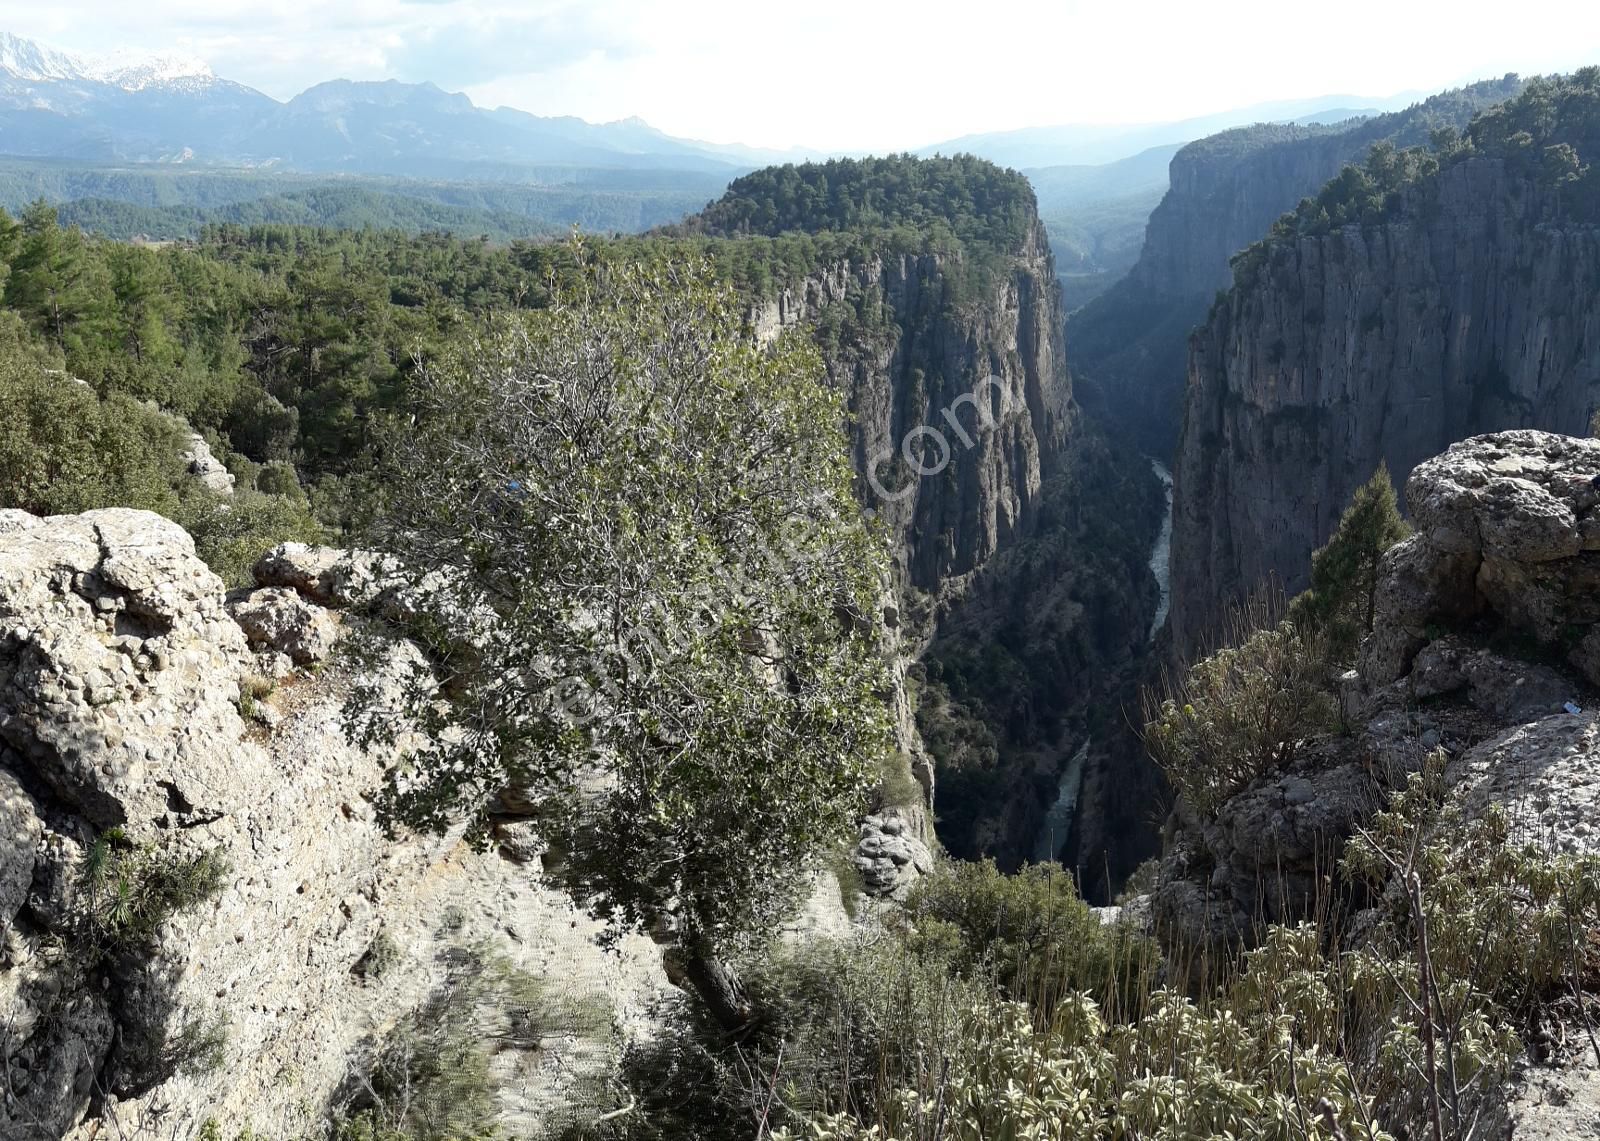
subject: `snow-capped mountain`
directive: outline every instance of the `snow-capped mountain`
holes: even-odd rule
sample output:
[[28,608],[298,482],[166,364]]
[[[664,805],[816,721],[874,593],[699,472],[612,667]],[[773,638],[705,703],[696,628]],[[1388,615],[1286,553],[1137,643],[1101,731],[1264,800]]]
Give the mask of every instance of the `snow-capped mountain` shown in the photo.
[[0,31],[0,156],[78,160],[99,163],[153,162],[456,179],[525,180],[533,166],[733,174],[760,164],[751,152],[673,138],[636,119],[596,125],[573,117],[543,117],[507,108],[486,109],[428,83],[327,81],[285,102],[216,75],[203,61],[168,56],[117,55],[90,59]]
[[171,86],[191,88],[214,82],[215,78],[208,64],[195,58],[173,55],[151,56],[125,49],[105,56],[83,57],[59,50],[4,32],[0,32],[0,70],[14,80],[36,83],[78,82],[101,83],[128,91],[140,91],[153,86]]

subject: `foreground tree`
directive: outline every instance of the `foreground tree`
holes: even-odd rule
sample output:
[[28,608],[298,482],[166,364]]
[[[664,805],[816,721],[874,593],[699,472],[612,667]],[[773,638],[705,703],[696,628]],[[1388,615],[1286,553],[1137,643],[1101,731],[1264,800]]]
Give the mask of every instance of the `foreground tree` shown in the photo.
[[1368,482],[1356,490],[1331,540],[1312,555],[1310,590],[1295,599],[1289,615],[1294,621],[1325,636],[1332,657],[1341,663],[1353,657],[1363,638],[1372,631],[1381,556],[1410,533],[1400,514],[1395,491],[1386,464],[1381,463]]
[[[481,829],[509,795],[563,858],[569,885],[614,928],[669,933],[669,963],[729,1028],[752,1016],[728,953],[768,937],[795,900],[809,858],[851,822],[888,743],[885,659],[873,613],[887,570],[851,496],[841,409],[813,348],[796,338],[762,348],[745,333],[733,300],[697,266],[592,266],[544,312],[502,318],[417,375],[412,419],[388,440],[390,473],[377,541],[408,559],[444,703],[414,693],[404,712],[422,718],[429,743],[394,777],[384,807],[408,825],[442,829],[465,814]],[[395,732],[376,694],[362,693],[351,706],[371,732]]]

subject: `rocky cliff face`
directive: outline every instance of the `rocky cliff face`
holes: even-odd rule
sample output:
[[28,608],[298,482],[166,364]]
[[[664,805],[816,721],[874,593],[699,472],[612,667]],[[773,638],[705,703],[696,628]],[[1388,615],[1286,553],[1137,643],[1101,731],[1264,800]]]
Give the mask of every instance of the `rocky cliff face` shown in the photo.
[[1459,161],[1410,191],[1388,222],[1272,241],[1258,270],[1221,300],[1192,342],[1185,428],[1177,462],[1173,557],[1173,628],[1180,651],[1203,643],[1221,607],[1272,578],[1291,594],[1306,586],[1310,554],[1330,533],[1351,493],[1383,461],[1399,481],[1421,460],[1474,433],[1524,426],[1582,434],[1600,398],[1600,239],[1594,226],[1572,221],[1558,190],[1512,174],[1500,158]]
[[[1364,646],[1360,667],[1343,678],[1342,702],[1349,729],[1308,742],[1285,770],[1264,774],[1206,818],[1182,806],[1169,823],[1166,849],[1151,896],[1132,909],[1172,946],[1234,948],[1256,939],[1266,923],[1292,923],[1327,911],[1328,873],[1347,842],[1429,758],[1443,752],[1440,786],[1445,804],[1471,821],[1492,808],[1504,814],[1511,839],[1554,856],[1600,854],[1600,837],[1593,825],[1600,774],[1600,727],[1595,711],[1600,679],[1600,515],[1600,441],[1524,430],[1473,437],[1418,465],[1405,486],[1417,531],[1382,558],[1375,630]],[[1575,1046],[1531,1047],[1495,1116],[1500,1135],[1528,1139],[1579,1136],[1593,1124],[1600,1067],[1586,1038]],[[1359,940],[1363,908],[1387,905],[1358,891],[1350,897],[1349,941]]]
[[[1147,564],[1161,516],[1161,487],[1142,458],[1117,451],[1079,419],[1065,362],[1059,289],[1043,227],[1035,219],[984,295],[953,303],[962,266],[929,254],[836,265],[756,307],[752,322],[763,336],[803,320],[818,325],[831,378],[848,394],[854,457],[865,504],[889,529],[898,569],[902,632],[912,677],[917,731],[901,733],[919,776],[926,746],[937,760],[939,839],[963,857],[995,856],[1007,867],[1031,856],[1046,811],[1059,796],[1062,770],[1092,735],[1093,708],[1118,706],[1141,654],[1158,594]],[[1128,771],[1129,749],[1107,747],[1112,728],[1090,755],[1079,812],[1093,827],[1056,837],[1056,854],[1071,862],[1078,852],[1103,880],[1109,851],[1119,878],[1131,856],[1120,850],[1129,835],[1147,836],[1143,812],[1112,790],[1148,787]],[[846,311],[851,335],[828,344],[829,312]]]
[[[333,598],[317,574],[270,575],[272,585],[225,606],[222,584],[196,557],[188,535],[156,515],[117,509],[49,520],[0,511],[0,1060],[6,1082],[0,1134],[21,1141],[114,1135],[195,1138],[210,1117],[230,1136],[247,1128],[288,1137],[316,1127],[336,1097],[352,1095],[375,1060],[446,994],[471,994],[470,1025],[508,1045],[490,1060],[503,1125],[526,1136],[583,1094],[665,988],[657,949],[632,937],[612,956],[597,946],[598,926],[542,881],[536,859],[507,817],[497,851],[473,852],[453,837],[387,836],[368,799],[393,761],[347,742],[340,709],[357,666],[333,658],[315,673],[294,666],[315,664],[355,618],[326,608]],[[200,859],[219,870],[214,891],[186,901],[152,932],[137,922],[183,892],[152,870]],[[398,640],[386,652],[391,663],[417,652]]]
[[1434,97],[1406,111],[1328,126],[1268,125],[1236,129],[1188,145],[1171,160],[1171,188],[1151,216],[1140,258],[1125,280],[1072,316],[1069,342],[1072,367],[1114,419],[1160,459],[1172,455],[1181,425],[1188,331],[1202,322],[1215,294],[1231,284],[1230,258],[1265,234],[1274,221],[1381,140],[1403,147],[1424,144],[1435,127],[1463,127],[1474,112],[1515,95],[1521,84],[1514,76]]
[[842,334],[824,348],[831,380],[847,395],[853,457],[866,506],[885,522],[913,614],[925,626],[938,599],[958,595],[966,578],[1026,531],[1038,510],[1041,485],[1058,465],[1075,417],[1062,340],[1063,313],[1044,227],[1034,218],[1025,239],[993,278],[986,294],[962,302],[953,299],[963,267],[935,254],[882,257],[833,265],[755,306],[751,322],[762,337],[847,307]]

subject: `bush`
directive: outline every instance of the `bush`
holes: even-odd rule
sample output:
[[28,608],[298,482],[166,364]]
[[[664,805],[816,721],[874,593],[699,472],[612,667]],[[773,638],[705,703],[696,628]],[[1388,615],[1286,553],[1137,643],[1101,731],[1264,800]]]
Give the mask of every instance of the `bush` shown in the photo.
[[1375,1139],[1387,1136],[1372,1126],[1372,1110],[1326,1032],[1336,979],[1319,955],[1316,931],[1275,929],[1230,992],[1203,1006],[1170,990],[1156,991],[1138,1022],[1117,1026],[1087,994],[1066,995],[1043,1027],[1025,1005],[979,1002],[958,1012],[961,1045],[924,1062],[937,1079],[921,1087],[903,1088],[867,1112],[813,1118],[803,1130],[779,1129],[774,1138],[796,1141],[885,1141],[936,1136],[956,1141],[1035,1137],[1184,1139],[1197,1137],[1294,1138],[1310,1136],[1310,1114],[1337,1122],[1347,1138]]
[[1395,492],[1386,465],[1381,463],[1370,480],[1355,492],[1330,541],[1312,555],[1311,588],[1293,601],[1289,617],[1309,636],[1320,636],[1325,643],[1330,665],[1344,666],[1352,662],[1362,639],[1372,631],[1382,555],[1409,534],[1409,527],[1400,516]]
[[280,543],[293,541],[315,544],[325,540],[327,533],[312,517],[304,498],[280,497],[241,487],[228,497],[219,497],[197,487],[187,491],[171,516],[193,536],[197,553],[230,589],[251,584],[250,569],[263,552]]
[[[559,1037],[610,1038],[612,1022],[610,1006],[602,1000],[554,993],[546,981],[519,969],[501,957],[480,950],[454,948],[440,957],[445,979],[423,1005],[384,1040],[377,1043],[340,1099],[344,1106],[336,1136],[342,1141],[474,1141],[496,1136],[497,1086],[492,1067],[493,1056],[503,1050],[536,1051],[545,1039]],[[575,1104],[560,1126],[581,1126],[602,1096],[595,1080],[581,1074],[569,1097]],[[363,962],[382,950],[386,936],[378,936]]]
[[949,863],[917,884],[906,904],[913,948],[944,942],[943,954],[953,970],[967,978],[988,981],[1002,997],[1027,1003],[1046,1015],[1067,995],[1088,992],[1116,1018],[1132,1016],[1141,1006],[1160,958],[1153,944],[1119,926],[1105,926],[1080,898],[1073,879],[1056,864],[1033,865],[1010,877],[999,872],[992,860],[981,863]]
[[1338,707],[1331,691],[1326,652],[1319,636],[1288,621],[1253,632],[1238,646],[1220,651],[1194,665],[1161,697],[1145,692],[1145,744],[1175,789],[1199,814],[1209,815],[1255,779],[1290,762],[1298,744],[1308,735],[1333,727]]
[[134,845],[118,827],[102,833],[88,849],[80,869],[76,939],[86,965],[94,965],[107,956],[141,950],[165,922],[179,912],[216,897],[225,885],[229,864],[216,850],[190,855],[150,845]]

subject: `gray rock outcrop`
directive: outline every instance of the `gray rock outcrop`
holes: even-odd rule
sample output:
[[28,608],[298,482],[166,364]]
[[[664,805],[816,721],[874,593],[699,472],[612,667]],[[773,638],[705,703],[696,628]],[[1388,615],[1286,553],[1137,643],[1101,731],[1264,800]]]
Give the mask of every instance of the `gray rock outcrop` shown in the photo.
[[180,457],[190,475],[211,492],[223,496],[231,496],[235,489],[235,478],[221,461],[217,459],[204,437],[198,434],[191,434],[187,447]]
[[[480,1002],[485,1035],[510,1044],[493,1058],[501,1123],[511,1135],[529,1135],[608,1065],[623,1038],[648,1024],[649,1010],[666,986],[657,949],[642,937],[625,938],[616,954],[599,949],[599,925],[541,880],[536,866],[469,849],[457,836],[389,836],[369,799],[395,758],[352,746],[343,730],[343,698],[360,670],[377,669],[380,682],[417,654],[406,642],[391,642],[386,665],[329,660],[320,675],[295,674],[258,702],[274,711],[271,730],[240,716],[240,682],[255,665],[245,634],[226,610],[222,586],[178,527],[147,512],[103,511],[51,520],[0,512],[0,1061],[8,1078],[0,1134],[23,1141],[116,1134],[194,1139],[208,1118],[275,1136],[297,1136],[318,1126],[338,1090],[466,965],[526,980],[518,993],[547,993],[552,1010],[603,1010],[580,1029],[531,1042],[518,1038],[506,1009]],[[219,893],[170,917],[154,938],[86,967],[83,948],[85,855],[112,825],[127,849],[186,859],[209,853],[225,868]],[[214,1065],[189,1058],[154,1076],[137,1076],[181,1047],[195,1027],[222,1031]],[[296,594],[293,612],[313,615],[313,600]]]
[[230,598],[227,605],[228,612],[238,624],[254,650],[282,653],[298,666],[306,666],[325,661],[333,651],[339,632],[337,621],[328,610],[305,599],[296,591],[281,587],[265,587]]
[[1553,658],[1565,660],[1592,684],[1600,685],[1600,484],[1600,441],[1532,431],[1511,431],[1468,439],[1415,468],[1405,490],[1417,533],[1384,556],[1385,588],[1378,597],[1374,636],[1364,648],[1363,673],[1370,685],[1382,685],[1406,674],[1435,628],[1473,618],[1532,642]]
[[1514,76],[1439,95],[1401,111],[1329,124],[1263,124],[1235,129],[1188,144],[1170,162],[1170,189],[1150,217],[1140,258],[1126,278],[1071,316],[1068,334],[1069,359],[1075,372],[1093,382],[1121,428],[1135,437],[1141,448],[1165,462],[1177,444],[1182,422],[1189,330],[1204,323],[1216,294],[1232,285],[1231,257],[1265,235],[1280,216],[1316,192],[1348,163],[1361,162],[1374,144],[1385,141],[1404,147],[1427,144],[1431,130],[1443,126],[1464,127],[1474,112],[1515,95],[1523,84]]
[[[964,267],[932,254],[837,263],[783,289],[753,309],[750,321],[758,336],[769,339],[788,326],[814,321],[837,304],[884,316],[882,330],[826,355],[830,379],[848,398],[853,464],[866,489],[865,501],[890,530],[903,584],[919,595],[955,596],[968,577],[1023,532],[1037,511],[1041,485],[1058,462],[1076,416],[1065,359],[1059,289],[1044,227],[1037,217],[988,296],[956,309],[944,301]],[[927,602],[905,598],[906,621],[925,635],[930,612]],[[908,465],[912,460],[939,471],[920,478]],[[932,449],[924,460],[919,449],[925,442]],[[937,430],[938,440],[918,429]]]

